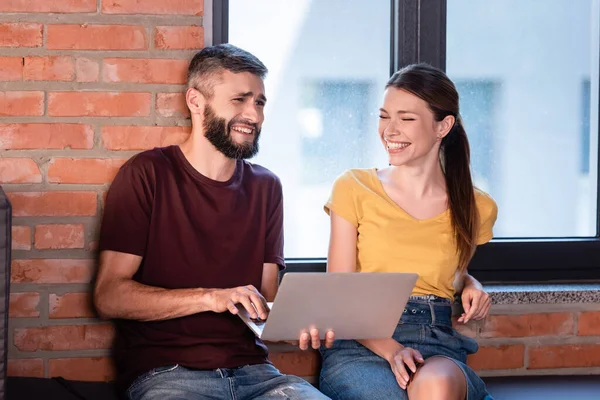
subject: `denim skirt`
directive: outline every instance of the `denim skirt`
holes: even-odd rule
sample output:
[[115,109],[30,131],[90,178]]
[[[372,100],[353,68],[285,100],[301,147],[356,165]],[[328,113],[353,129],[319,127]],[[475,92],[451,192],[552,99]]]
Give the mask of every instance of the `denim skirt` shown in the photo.
[[[393,335],[394,339],[404,346],[418,350],[425,359],[435,356],[445,357],[453,361],[462,370],[467,382],[467,400],[494,400],[487,392],[484,382],[480,378],[466,363],[468,354],[476,353],[478,346],[474,340],[459,333],[452,327],[452,303],[447,299],[429,295],[427,296],[411,296]],[[354,340],[336,340],[332,348],[328,349],[321,347],[322,365],[319,379],[320,389],[324,394],[333,399],[346,400],[368,399],[372,400],[409,399],[406,391],[399,386],[388,362]]]

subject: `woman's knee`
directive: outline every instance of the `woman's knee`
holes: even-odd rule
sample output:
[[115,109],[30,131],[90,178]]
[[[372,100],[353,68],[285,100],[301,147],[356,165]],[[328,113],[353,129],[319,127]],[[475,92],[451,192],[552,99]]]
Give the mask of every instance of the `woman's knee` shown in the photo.
[[415,400],[428,399],[432,400],[443,399],[449,399],[464,400],[466,395],[466,380],[461,370],[453,361],[447,359],[439,358],[427,362],[417,371],[407,389],[409,400]]

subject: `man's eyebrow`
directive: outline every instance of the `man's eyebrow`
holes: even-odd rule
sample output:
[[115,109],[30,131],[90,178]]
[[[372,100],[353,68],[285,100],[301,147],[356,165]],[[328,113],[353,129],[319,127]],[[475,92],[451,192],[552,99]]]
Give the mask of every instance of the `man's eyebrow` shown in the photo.
[[[251,97],[255,94],[251,91],[247,92],[245,92],[236,94],[235,97],[241,97],[248,98],[246,97]],[[264,102],[267,102],[267,99],[265,95],[259,93],[258,98]]]

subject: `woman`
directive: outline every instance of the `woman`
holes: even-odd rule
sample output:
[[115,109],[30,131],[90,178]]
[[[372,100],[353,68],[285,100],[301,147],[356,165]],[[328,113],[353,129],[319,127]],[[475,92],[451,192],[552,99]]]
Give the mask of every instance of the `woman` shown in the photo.
[[325,210],[331,215],[331,233],[328,260],[328,272],[414,272],[420,274],[415,288],[392,338],[381,340],[337,341],[331,349],[322,348],[323,362],[320,378],[320,390],[333,399],[445,399],[470,400],[491,399],[482,380],[466,364],[466,355],[478,351],[477,343],[453,330],[451,319],[451,304],[455,295],[454,280],[464,283],[462,298],[465,311],[458,322],[484,318],[490,308],[489,298],[477,281],[465,272],[477,245],[490,241],[498,207],[491,197],[473,187],[470,173],[468,140],[459,114],[459,97],[454,85],[442,71],[425,64],[416,64],[404,68],[393,75],[386,86],[378,130],[381,141],[389,156],[389,168],[349,170],[337,178]]

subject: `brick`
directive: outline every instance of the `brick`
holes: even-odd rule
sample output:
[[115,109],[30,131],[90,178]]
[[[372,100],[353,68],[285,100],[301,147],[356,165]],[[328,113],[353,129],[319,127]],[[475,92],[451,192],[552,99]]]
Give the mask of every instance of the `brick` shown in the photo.
[[12,226],[12,250],[31,250],[31,228],[28,226]]
[[71,13],[96,12],[96,0],[12,0],[3,0],[0,4],[0,12],[15,12],[38,13]]
[[288,352],[270,353],[269,358],[280,371],[285,374],[291,374],[299,376],[313,376],[317,375],[321,365],[320,357],[317,351],[305,351],[307,352],[302,351]]
[[41,116],[44,112],[44,93],[40,91],[6,91],[4,92],[0,92],[0,116]]
[[39,123],[37,124],[0,124],[0,149],[16,150],[39,149],[91,149],[93,146],[94,132],[92,126],[83,124]]
[[69,380],[84,381],[107,382],[114,381],[116,377],[114,361],[108,357],[92,357],[90,358],[76,358],[54,359],[49,359],[49,371],[50,377],[55,377],[60,376]]
[[573,314],[569,313],[541,313],[537,314],[511,315],[491,315],[487,317],[481,331],[480,336],[485,338],[496,337],[522,337],[552,335],[566,335],[573,334],[574,330],[574,321]]
[[82,259],[32,259],[30,260],[13,260],[11,264],[11,282],[16,283],[58,284],[69,283],[90,283],[93,272],[94,260]]
[[97,197],[95,192],[77,192],[56,191],[52,192],[14,192],[6,193],[12,204],[13,212],[13,216],[17,217],[44,216],[92,216],[96,214],[97,204]]
[[36,292],[26,292],[22,293],[10,293],[9,317],[13,318],[30,317],[39,317],[40,313],[38,309],[39,304],[40,300],[40,294]]
[[43,43],[43,25],[35,23],[0,23],[0,47],[40,47]]
[[184,93],[158,93],[156,101],[156,110],[159,115],[165,117],[175,117],[179,118],[184,117],[190,117],[190,112],[187,106]]
[[23,57],[0,57],[0,81],[18,81],[22,80],[23,76]]
[[116,25],[56,25],[47,25],[47,48],[53,50],[63,49],[68,50],[144,50],[148,48],[148,42],[144,26]]
[[51,224],[46,225],[38,225],[35,227],[34,238],[34,247],[39,250],[50,249],[59,249],[84,248],[85,240],[85,230],[83,224]]
[[477,353],[468,356],[468,365],[475,370],[513,369],[522,368],[524,364],[525,349],[524,345],[501,345],[499,346],[481,346]]
[[51,294],[50,293],[49,300],[50,319],[63,318],[86,318],[97,317],[93,306],[91,293],[67,293],[63,295]]
[[97,184],[111,183],[120,167],[125,163],[126,159],[84,159],[62,158],[57,158],[50,161],[47,176],[48,182],[53,183]]
[[14,331],[14,346],[19,350],[25,352],[31,352],[39,350],[54,351],[80,350],[99,349],[110,349],[114,336],[114,327],[109,324],[101,324],[99,325],[79,325],[17,328]]
[[27,377],[44,378],[44,366],[43,359],[39,358],[35,358],[33,359],[9,359],[7,365],[7,375],[13,377]]
[[600,311],[590,311],[588,312],[583,312],[579,313],[578,320],[578,335],[583,336],[596,335],[600,335]]
[[157,26],[154,31],[154,44],[155,48],[163,50],[169,49],[174,50],[200,49],[204,47],[204,32],[203,27],[197,26]]
[[160,0],[103,0],[102,5],[102,12],[108,14],[156,14],[161,15],[170,14],[193,15],[202,15],[203,11],[204,0],[172,0],[168,1]]
[[129,116],[133,117],[140,116],[146,116],[150,115],[151,99],[152,94],[148,93],[114,92],[51,92],[48,96],[48,115],[53,116]]
[[95,60],[84,58],[77,58],[75,64],[76,74],[76,78],[77,82],[97,82],[99,78],[99,63]]
[[42,81],[73,81],[75,74],[75,69],[73,59],[68,56],[50,56],[46,57],[25,57],[24,60],[23,80]]
[[155,147],[162,147],[181,143],[190,136],[191,127],[169,127],[147,126],[104,126],[101,131],[103,147],[109,150],[142,150],[151,149]]
[[478,322],[474,320],[469,321],[467,324],[460,323],[456,320],[459,318],[453,318],[453,327],[461,334],[468,337],[473,338],[477,337],[478,326]]
[[0,183],[38,183],[42,182],[42,176],[39,168],[35,161],[29,158],[0,158]]
[[106,82],[129,82],[142,83],[165,84],[184,84],[186,81],[186,76],[189,60],[169,59],[137,59],[115,58],[109,58],[104,60],[103,67],[103,80]]
[[600,367],[600,344],[583,344],[581,345],[559,345],[541,346],[533,347],[528,349],[528,356],[529,362],[528,369],[578,368]]

